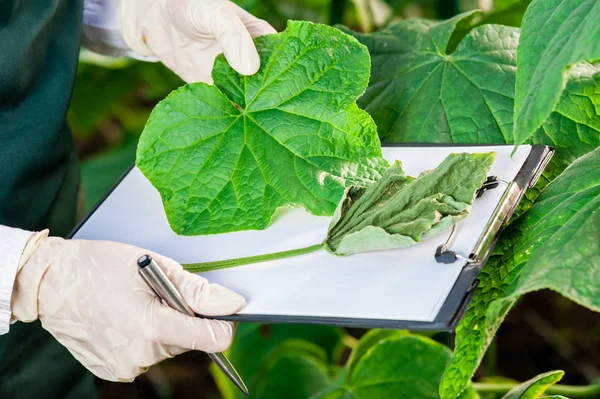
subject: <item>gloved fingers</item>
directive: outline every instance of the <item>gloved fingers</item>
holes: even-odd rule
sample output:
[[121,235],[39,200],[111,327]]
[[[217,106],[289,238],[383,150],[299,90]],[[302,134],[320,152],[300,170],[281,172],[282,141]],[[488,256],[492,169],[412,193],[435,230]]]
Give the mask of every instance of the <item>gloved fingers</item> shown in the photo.
[[244,24],[252,38],[269,34],[274,34],[278,33],[276,29],[271,26],[267,21],[257,18],[253,15],[242,8],[236,5],[237,10],[237,14],[240,19]]
[[191,317],[170,308],[157,301],[153,311],[152,321],[148,324],[147,339],[162,345],[171,346],[192,350],[199,350],[210,353],[221,352],[227,349],[231,344],[234,332],[233,323],[219,320],[214,320],[197,317]]
[[256,73],[260,66],[260,59],[251,36],[245,25],[236,13],[231,12],[228,10],[224,10],[220,14],[215,14],[215,18],[210,21],[210,31],[221,47],[228,62],[234,70],[243,75],[252,75]]
[[[214,42],[209,46],[194,43],[190,43],[185,50],[178,53],[177,64],[171,67],[185,82],[190,83],[201,81],[212,85],[213,80],[211,75],[215,57],[223,52],[219,43]],[[197,60],[202,60],[201,64]]]
[[218,284],[211,284],[204,278],[184,270],[181,265],[171,259],[156,254],[152,255],[192,309],[198,314],[206,316],[214,316],[234,314],[244,308],[246,304],[245,298],[230,289]]

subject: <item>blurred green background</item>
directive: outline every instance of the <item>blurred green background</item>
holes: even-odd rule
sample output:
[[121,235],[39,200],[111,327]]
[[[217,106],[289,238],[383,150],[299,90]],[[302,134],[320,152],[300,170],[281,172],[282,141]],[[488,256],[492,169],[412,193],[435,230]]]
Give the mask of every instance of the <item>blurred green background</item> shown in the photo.
[[[161,64],[103,57],[83,49],[81,54],[77,78],[68,117],[76,146],[82,162],[82,176],[88,210],[105,194],[124,171],[134,162],[137,140],[153,107],[173,90],[184,84],[181,80]],[[528,296],[510,313],[476,376],[502,375],[523,381],[535,374],[542,364],[545,370],[562,369],[566,371],[565,383],[580,384],[600,374],[600,327],[593,313],[551,292],[540,292]],[[443,19],[475,7],[484,10],[483,22],[518,26],[530,0],[309,0],[236,0],[240,5],[258,17],[266,20],[279,30],[284,30],[287,19],[306,20],[330,24],[342,23],[358,31],[373,31],[399,18],[418,17]],[[99,398],[221,398],[209,368],[209,360],[204,353],[189,353],[158,365],[131,384],[116,384],[98,380]],[[345,359],[355,337],[362,335],[362,330],[344,331],[336,328],[307,326],[263,326],[246,324],[241,326],[234,344],[238,357],[248,365],[256,364],[265,353],[284,337],[308,338],[331,351],[341,351],[341,360]],[[451,347],[453,336],[442,332],[433,338]]]

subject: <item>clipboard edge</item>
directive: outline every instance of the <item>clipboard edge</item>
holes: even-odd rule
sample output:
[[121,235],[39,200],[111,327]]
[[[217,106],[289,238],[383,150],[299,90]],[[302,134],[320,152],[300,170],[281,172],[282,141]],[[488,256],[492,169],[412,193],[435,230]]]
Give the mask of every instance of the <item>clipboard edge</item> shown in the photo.
[[[504,219],[495,233],[493,239],[479,258],[478,263],[465,266],[445,300],[436,317],[432,322],[403,320],[326,317],[246,314],[228,316],[210,317],[214,319],[238,322],[252,322],[327,325],[352,328],[366,328],[405,329],[417,331],[453,331],[464,315],[474,295],[478,283],[477,276],[487,261],[501,233],[523,197],[527,189],[533,187],[554,153],[554,147],[539,145],[531,145],[531,151],[520,171],[513,181],[519,186],[517,198],[509,207]],[[98,209],[127,176],[136,165],[132,164],[120,177],[109,190],[94,206],[69,234],[67,238],[72,238]],[[423,143],[382,143],[382,147],[480,147],[493,146],[494,144]],[[505,198],[497,207],[503,207],[507,206]]]

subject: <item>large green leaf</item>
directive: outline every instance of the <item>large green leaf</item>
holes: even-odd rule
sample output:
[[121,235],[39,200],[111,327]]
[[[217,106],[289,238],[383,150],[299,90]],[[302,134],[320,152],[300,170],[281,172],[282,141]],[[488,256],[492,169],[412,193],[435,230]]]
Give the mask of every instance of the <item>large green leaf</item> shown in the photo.
[[454,398],[466,387],[504,317],[520,296],[531,291],[547,288],[558,292],[576,302],[595,311],[600,311],[600,229],[600,147],[570,165],[560,176],[547,186],[533,207],[509,226],[496,249],[497,254],[490,259],[480,274],[480,285],[463,320],[457,329],[455,353],[444,374],[440,388],[441,398]]
[[331,252],[341,255],[370,251],[399,248],[413,245],[425,237],[434,235],[453,225],[468,215],[477,189],[481,187],[495,158],[495,153],[455,153],[448,156],[437,168],[423,173],[415,179],[405,174],[398,161],[384,173],[380,180],[366,187],[353,187],[347,191],[332,219],[325,246]]
[[517,144],[525,142],[551,114],[558,102],[568,77],[568,68],[579,61],[592,61],[600,59],[600,3],[596,0],[534,0],[525,14],[522,25],[522,33],[518,49],[518,69],[516,82],[515,121],[514,137]]
[[477,13],[469,12],[445,21],[407,19],[373,34],[352,33],[368,47],[372,58],[372,77],[366,92],[359,100],[359,105],[374,117],[381,139],[398,142],[506,143],[512,135],[512,115],[516,51],[519,29],[497,25],[485,25],[475,28],[465,37],[452,54],[446,52],[449,40],[455,30],[471,24]]
[[353,38],[332,27],[292,21],[284,33],[259,37],[255,41],[262,63],[259,73],[249,77],[237,74],[227,63],[223,55],[217,58],[213,71],[214,86],[198,83],[188,85],[172,93],[155,108],[140,140],[137,157],[138,166],[160,192],[170,224],[176,233],[187,235],[218,233],[248,229],[262,229],[268,225],[276,208],[285,205],[302,206],[315,215],[332,215],[346,185],[363,184],[377,179],[388,164],[381,156],[380,144],[373,121],[368,114],[358,108],[354,100],[364,92],[368,81],[370,64],[367,49]]
[[533,378],[514,388],[505,395],[502,399],[537,399],[543,394],[548,387],[560,381],[564,374],[564,372],[559,370],[557,371],[552,371],[541,374]]
[[[476,13],[467,13],[446,21],[405,20],[379,32],[367,35],[350,32],[369,48],[372,59],[372,77],[366,92],[359,100],[359,104],[374,117],[381,139],[396,142],[434,142],[480,144],[513,144],[513,118],[516,72],[516,52],[520,29],[494,25],[485,25],[472,29],[451,55],[445,51],[449,38],[462,30],[470,30]],[[545,180],[549,180],[559,174],[569,163],[600,145],[600,68],[589,64],[581,64],[571,70],[568,83],[555,110],[528,141],[528,143],[554,145],[557,151]]]
[[448,53],[453,52],[462,39],[475,27],[487,24],[497,24],[516,27],[520,27],[523,17],[528,6],[532,0],[511,0],[499,1],[497,0],[493,2],[493,8],[482,13],[469,24],[456,29],[450,39],[447,48]]
[[[450,357],[449,349],[429,338],[401,333],[382,333],[376,330],[365,335],[355,350],[358,355],[352,357],[346,368],[343,380],[337,381],[321,393],[314,396],[314,399],[369,399],[373,398],[384,399],[394,399],[398,398],[417,399],[438,398],[438,385],[444,368]],[[469,388],[461,398],[473,398],[477,395]]]
[[257,384],[250,390],[249,398],[254,399],[306,399],[325,388],[330,381],[330,372],[327,360],[327,354],[324,349],[307,341],[295,340],[289,340],[280,344],[275,350],[262,360],[258,370]]
[[[307,325],[273,324],[272,325],[253,323],[241,323],[238,327],[234,341],[227,353],[230,359],[247,385],[250,391],[254,391],[261,377],[259,371],[261,362],[277,349],[279,345],[288,340],[303,340],[323,348],[327,356],[327,362],[336,363],[339,359],[342,347],[343,330],[339,327]],[[222,395],[226,399],[241,398],[246,397],[218,370],[214,370],[213,374],[216,380]]]

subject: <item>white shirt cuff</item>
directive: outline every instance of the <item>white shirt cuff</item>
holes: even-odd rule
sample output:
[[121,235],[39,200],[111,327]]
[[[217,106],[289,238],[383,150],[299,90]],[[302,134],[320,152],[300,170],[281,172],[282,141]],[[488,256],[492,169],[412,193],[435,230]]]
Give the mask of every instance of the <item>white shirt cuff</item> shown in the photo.
[[0,225],[0,334],[4,334],[8,332],[11,318],[11,299],[18,266],[24,249],[29,239],[33,233],[31,232]]
[[82,35],[82,43],[86,48],[99,54],[116,57],[120,57],[125,56],[145,61],[154,62],[158,60],[154,57],[146,57],[136,53],[129,48],[125,42],[121,31],[120,8],[121,0],[84,0],[84,11]]

